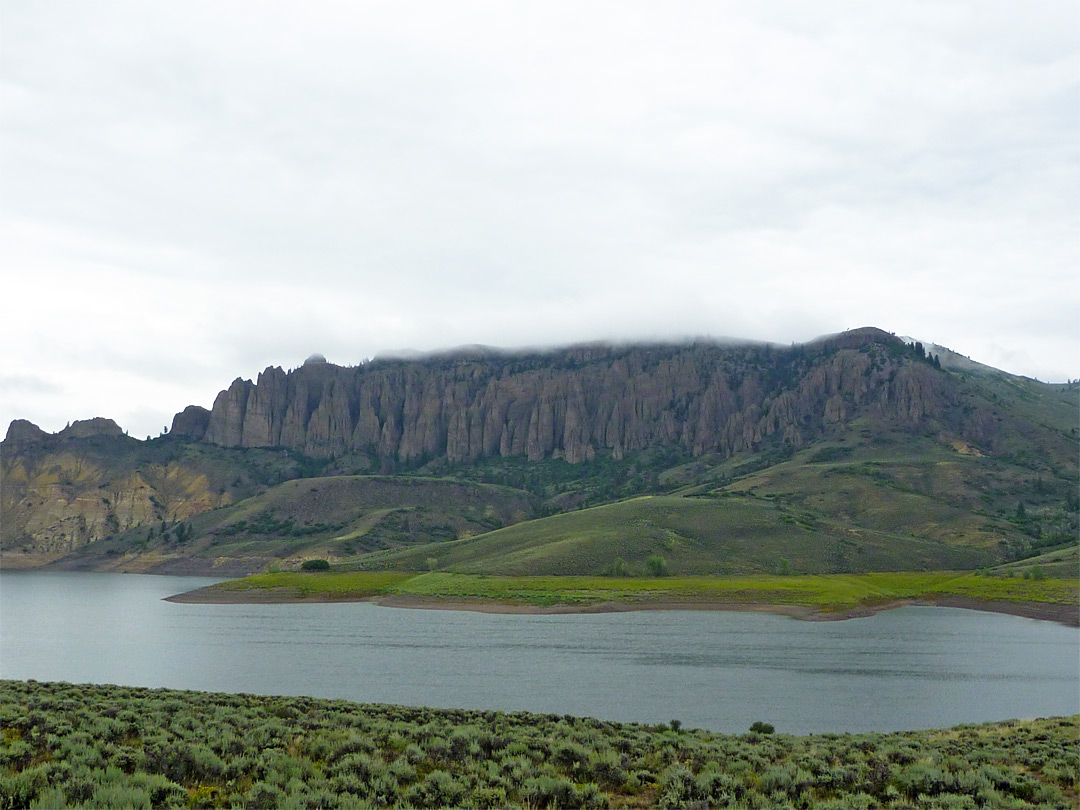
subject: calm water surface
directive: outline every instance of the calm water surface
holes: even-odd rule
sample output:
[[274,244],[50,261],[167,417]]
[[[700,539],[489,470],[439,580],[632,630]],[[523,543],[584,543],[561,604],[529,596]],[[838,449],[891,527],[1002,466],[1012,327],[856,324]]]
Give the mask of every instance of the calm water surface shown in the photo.
[[216,581],[200,578],[74,573],[0,572],[0,677],[343,698],[358,701],[583,715],[623,721],[665,722],[677,717],[686,725],[739,733],[759,719],[790,733],[913,729],[1012,718],[1080,713],[1080,629],[1010,616],[943,608],[909,607],[844,622],[814,623],[756,613],[668,611],[586,615],[532,616],[384,608],[368,603],[309,605],[187,605],[162,602],[161,598]]

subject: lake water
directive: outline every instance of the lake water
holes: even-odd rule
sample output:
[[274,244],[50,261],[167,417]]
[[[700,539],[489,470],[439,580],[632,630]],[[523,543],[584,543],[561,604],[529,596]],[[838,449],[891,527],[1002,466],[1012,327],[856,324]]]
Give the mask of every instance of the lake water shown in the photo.
[[1052,623],[959,609],[908,607],[848,621],[819,623],[757,613],[671,611],[539,616],[383,608],[369,603],[289,605],[185,605],[161,601],[163,597],[214,582],[203,578],[0,571],[0,677],[323,697],[441,707],[522,710],[651,723],[680,719],[685,726],[740,733],[760,719],[787,733],[900,730],[1080,712],[1080,630]]

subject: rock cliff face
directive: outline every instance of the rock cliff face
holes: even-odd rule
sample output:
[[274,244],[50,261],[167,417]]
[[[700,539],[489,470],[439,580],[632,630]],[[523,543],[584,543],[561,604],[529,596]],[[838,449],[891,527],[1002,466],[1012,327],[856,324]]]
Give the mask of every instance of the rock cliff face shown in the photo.
[[178,521],[231,502],[230,495],[213,486],[204,471],[176,461],[142,463],[136,458],[116,458],[114,454],[99,454],[83,445],[45,434],[51,440],[40,448],[16,450],[5,441],[2,502],[4,522],[2,527],[3,565],[11,567],[33,566],[63,556],[90,542],[139,526]]
[[56,434],[47,433],[26,420],[14,420],[0,448],[0,563],[5,567],[31,567],[57,559],[93,541],[118,534],[137,526],[173,523],[233,501],[228,483],[238,472],[219,464],[182,460],[177,442],[141,442],[126,435],[112,420],[97,418],[75,422]]
[[440,355],[418,360],[374,361],[353,369],[312,362],[290,372],[268,367],[255,382],[238,379],[216,399],[202,440],[227,447],[285,447],[322,459],[352,452],[372,454],[391,464],[412,465],[440,457],[456,462],[495,456],[520,456],[532,461],[557,457],[576,463],[605,453],[617,457],[653,446],[679,447],[697,455],[707,452],[728,454],[751,449],[770,437],[798,446],[860,416],[874,416],[913,428],[931,415],[939,417],[956,401],[956,389],[942,371],[915,357],[900,340],[877,329],[861,329],[805,346],[788,349],[761,345],[589,346],[537,354]]
[[230,501],[211,491],[206,475],[177,464],[153,465],[118,476],[105,467],[94,464],[81,454],[62,448],[31,462],[19,458],[4,470],[5,512],[16,525],[5,527],[5,536],[33,538],[33,549],[40,555],[58,557],[92,541],[140,525],[184,519]]

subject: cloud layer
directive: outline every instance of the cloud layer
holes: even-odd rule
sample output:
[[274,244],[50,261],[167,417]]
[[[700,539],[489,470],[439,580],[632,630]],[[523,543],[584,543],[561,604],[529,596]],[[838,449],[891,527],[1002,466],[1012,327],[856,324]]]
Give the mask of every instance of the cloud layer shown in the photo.
[[430,349],[472,342],[507,346],[712,334],[790,342],[865,324],[919,336],[1016,373],[1057,380],[1080,376],[1078,194],[1078,9],[1074,3],[784,3],[460,3],[68,2],[8,3],[0,33],[0,205],[5,307],[0,421],[27,417],[53,431],[74,418],[111,415],[135,435],[156,434],[173,413],[268,365],[297,365],[314,350],[344,365],[396,348]]

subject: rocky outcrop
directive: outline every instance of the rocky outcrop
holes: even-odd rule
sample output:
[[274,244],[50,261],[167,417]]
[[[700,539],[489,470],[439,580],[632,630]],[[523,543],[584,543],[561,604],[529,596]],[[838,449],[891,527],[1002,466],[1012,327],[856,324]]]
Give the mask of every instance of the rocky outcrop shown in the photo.
[[199,406],[192,405],[175,415],[169,434],[172,437],[200,441],[205,437],[209,423],[210,411]]
[[10,424],[4,442],[10,446],[41,442],[47,439],[50,435],[34,424],[25,419],[15,419]]
[[453,462],[496,456],[518,456],[533,461],[559,457],[575,463],[606,453],[616,458],[654,446],[678,447],[697,455],[714,451],[725,455],[751,449],[770,438],[798,446],[867,412],[912,427],[954,402],[946,374],[919,359],[896,337],[875,329],[861,329],[790,349],[757,344],[727,345],[585,346],[547,353],[509,354],[476,351],[404,360],[376,360],[352,369],[314,361],[290,372],[268,367],[255,382],[238,379],[217,397],[209,419],[204,441],[228,447],[285,447],[322,459],[354,452],[372,454],[391,463],[413,465],[441,457]]
[[192,457],[182,458],[184,444],[175,439],[202,439],[210,413],[204,408],[188,408],[174,420],[173,436],[145,442],[127,436],[114,421],[102,418],[77,421],[52,435],[23,420],[13,421],[0,448],[0,567],[27,567],[49,563],[94,541],[120,534],[135,527],[175,523],[232,501],[234,493],[245,494],[255,487],[249,480],[240,481],[242,469],[205,456],[206,447]]
[[96,436],[118,437],[123,436],[124,432],[118,424],[111,419],[99,417],[86,420],[77,420],[57,434],[60,439],[79,438],[88,438]]
[[166,521],[171,523],[231,502],[230,496],[211,484],[205,472],[177,462],[140,464],[135,458],[118,463],[107,456],[95,457],[77,444],[58,443],[54,448],[6,455],[3,461],[3,508],[2,545],[5,566],[17,566],[24,552],[34,552],[27,560],[36,564],[61,557],[93,541],[136,527]]
[[237,378],[228,389],[218,395],[212,408],[205,437],[205,441],[224,446],[252,446],[243,444],[242,428],[247,406],[248,397],[252,386],[250,382]]
[[47,433],[31,422],[21,419],[12,420],[3,443],[10,447],[36,443],[52,443],[69,439],[82,439],[101,436],[108,437],[123,437],[125,432],[111,419],[99,417],[86,420],[77,420],[55,434]]

